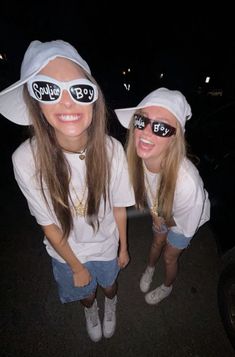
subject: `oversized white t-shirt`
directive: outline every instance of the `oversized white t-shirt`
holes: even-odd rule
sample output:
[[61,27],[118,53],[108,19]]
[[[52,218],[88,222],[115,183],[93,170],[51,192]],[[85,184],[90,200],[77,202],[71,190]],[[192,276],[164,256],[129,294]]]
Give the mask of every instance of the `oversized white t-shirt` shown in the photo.
[[[172,231],[183,234],[187,237],[193,237],[193,236],[199,227],[210,219],[210,203],[207,191],[205,190],[203,182],[196,167],[189,159],[185,158],[182,162],[179,170],[174,197],[173,206],[173,218],[177,226],[171,227]],[[150,172],[146,169],[147,178],[151,188],[151,192],[155,196],[160,174],[155,174]],[[150,196],[147,189],[148,201],[151,205],[152,204]]]
[[[68,241],[73,251],[81,263],[94,260],[105,261],[114,259],[117,255],[119,240],[119,233],[113,213],[113,207],[127,207],[135,204],[134,193],[129,180],[127,163],[125,153],[121,143],[114,138],[111,139],[107,137],[107,145],[109,157],[112,157],[111,162],[110,203],[106,202],[106,209],[104,214],[104,203],[102,199],[98,215],[100,224],[98,232],[95,233],[92,228],[86,221],[84,217],[73,215],[73,222],[74,226],[69,236]],[[54,211],[48,194],[46,194],[48,199],[50,208],[46,204],[41,191],[40,186],[36,178],[35,171],[35,164],[31,145],[29,139],[19,146],[13,154],[12,157],[15,178],[22,192],[27,200],[31,214],[35,217],[38,224],[44,226],[54,224],[60,226]],[[86,172],[85,160],[80,160],[77,154],[69,153],[65,153],[67,159],[71,167],[72,177],[70,188],[71,196],[75,203],[78,197],[81,201],[84,189],[85,172]],[[64,262],[51,245],[45,236],[44,241],[48,254],[61,262]],[[85,199],[88,193],[85,192]]]

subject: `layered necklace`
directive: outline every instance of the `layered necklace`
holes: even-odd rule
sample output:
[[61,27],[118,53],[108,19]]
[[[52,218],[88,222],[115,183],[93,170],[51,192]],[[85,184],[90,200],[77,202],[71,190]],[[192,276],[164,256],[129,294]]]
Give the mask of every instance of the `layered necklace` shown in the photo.
[[158,202],[158,198],[160,183],[160,179],[159,177],[157,185],[156,187],[156,191],[154,195],[154,193],[152,190],[148,177],[147,169],[146,168],[144,164],[144,171],[145,181],[150,202],[150,210],[151,214],[157,217],[159,214],[158,209],[159,207]]
[[[80,199],[79,196],[73,184],[72,185],[72,180],[70,183],[72,190],[76,198],[75,202],[73,202],[73,205],[74,213],[76,216],[85,217],[86,215],[87,210],[87,206],[85,198],[86,190],[87,190],[87,186],[85,182],[87,180],[82,180],[81,176],[80,179],[80,181],[83,186],[81,197]],[[85,148],[79,151],[72,151],[62,148],[63,151],[70,154],[77,154],[80,160],[84,160],[85,158],[86,146]],[[84,185],[83,183],[84,181]]]
[[78,194],[74,186],[71,181],[71,186],[76,198],[76,200],[77,201],[73,202],[74,212],[76,216],[85,217],[86,215],[87,210],[87,206],[85,198],[85,195],[87,188],[86,184],[84,182],[84,186],[82,192],[81,198],[79,198]]

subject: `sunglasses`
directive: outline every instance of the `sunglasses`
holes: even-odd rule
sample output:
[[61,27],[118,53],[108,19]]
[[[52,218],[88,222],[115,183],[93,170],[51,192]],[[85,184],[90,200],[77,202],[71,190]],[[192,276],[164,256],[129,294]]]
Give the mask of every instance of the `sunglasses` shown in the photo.
[[61,99],[62,94],[63,90],[67,90],[71,97],[74,102],[84,105],[90,104],[96,101],[98,97],[98,91],[96,86],[92,82],[87,79],[76,79],[71,81],[65,82],[58,81],[50,77],[42,75],[36,75],[27,82],[27,86],[30,94],[33,98],[42,103],[47,104],[53,104],[58,103]]
[[169,137],[175,134],[177,129],[164,122],[158,121],[154,121],[140,114],[134,114],[134,127],[140,130],[144,130],[148,124],[150,124],[153,134],[160,137]]

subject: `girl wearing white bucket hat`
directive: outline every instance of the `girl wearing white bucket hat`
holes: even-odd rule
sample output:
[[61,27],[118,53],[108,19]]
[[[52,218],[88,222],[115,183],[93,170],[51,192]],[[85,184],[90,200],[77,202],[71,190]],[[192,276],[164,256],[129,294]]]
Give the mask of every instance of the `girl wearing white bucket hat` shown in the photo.
[[87,330],[90,337],[95,342],[101,339],[102,333],[96,298],[96,291],[99,284],[105,295],[105,304],[103,324],[103,335],[108,339],[115,332],[116,318],[117,286],[116,281],[120,268],[124,268],[129,262],[126,239],[126,207],[134,205],[134,193],[130,187],[125,153],[121,144],[116,140],[106,134],[106,111],[104,98],[99,87],[91,75],[89,66],[81,57],[73,46],[61,40],[47,42],[33,41],[27,49],[22,63],[20,80],[0,93],[0,113],[10,120],[21,125],[29,125],[33,131],[32,137],[24,142],[17,148],[12,157],[16,181],[27,200],[30,211],[44,231],[45,237],[44,242],[48,253],[52,259],[53,273],[58,286],[59,296],[62,303],[80,300],[85,310]]
[[[144,209],[148,204],[152,216],[153,224],[153,240],[149,252],[147,266],[140,280],[140,290],[146,294],[145,299],[148,304],[157,304],[170,294],[177,275],[178,267],[178,260],[181,254],[189,245],[192,238],[200,226],[210,219],[210,203],[201,178],[197,169],[194,165],[186,156],[186,150],[184,134],[186,120],[191,119],[191,108],[182,92],[165,88],[160,88],[152,92],[141,101],[137,107],[114,110],[120,122],[124,127],[129,129],[127,145],[127,156],[131,180],[135,193],[136,205],[137,209]],[[164,254],[165,276],[163,284],[149,292],[156,264],[162,252]]]

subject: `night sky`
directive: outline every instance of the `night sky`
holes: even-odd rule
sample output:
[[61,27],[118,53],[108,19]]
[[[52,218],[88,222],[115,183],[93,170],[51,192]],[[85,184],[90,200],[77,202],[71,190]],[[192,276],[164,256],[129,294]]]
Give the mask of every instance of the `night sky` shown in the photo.
[[0,50],[6,52],[9,63],[11,76],[14,81],[18,79],[21,60],[26,49],[31,41],[37,39],[43,41],[62,39],[74,45],[90,66],[94,76],[104,88],[108,88],[121,74],[122,69],[130,67],[134,72],[133,76],[138,79],[146,90],[154,85],[155,79],[161,71],[167,72],[172,79],[170,86],[185,90],[197,79],[200,74],[208,73],[215,74],[219,78],[235,68],[235,35],[233,14],[228,7],[209,8],[205,9],[202,5],[193,6],[175,9],[167,2],[165,8],[158,8],[158,3],[155,4],[156,9],[152,8],[152,2],[144,2],[131,8],[125,3],[98,2],[94,4],[92,2],[68,1],[61,4],[53,2],[36,2],[25,5],[21,1],[13,5],[3,4],[0,12],[1,30]]

